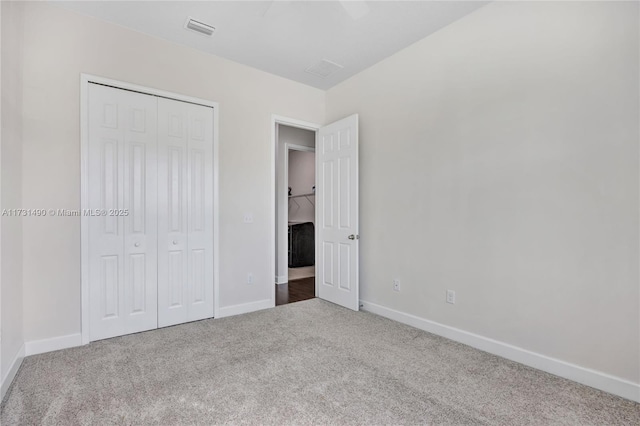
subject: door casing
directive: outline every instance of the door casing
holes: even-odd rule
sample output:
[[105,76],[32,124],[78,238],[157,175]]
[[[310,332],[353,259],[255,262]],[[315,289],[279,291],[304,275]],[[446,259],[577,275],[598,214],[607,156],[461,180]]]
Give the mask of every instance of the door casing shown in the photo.
[[[318,131],[322,126],[318,124],[283,116],[273,114],[271,118],[271,130],[272,128],[271,147],[271,206],[270,211],[272,216],[270,223],[272,224],[271,228],[270,253],[271,276],[274,280],[274,285],[272,285],[271,298],[272,306],[275,307],[276,297],[276,289],[275,284],[278,278],[276,274],[276,253],[277,249],[276,228],[276,223],[279,219],[276,215],[276,206],[278,202],[276,195],[276,189],[277,185],[276,178],[276,154],[278,146],[278,124],[313,131],[316,136],[316,145],[317,143],[317,135]],[[287,208],[286,202],[283,207],[281,204],[279,208]],[[280,236],[282,239],[283,229],[280,229]],[[316,285],[316,292],[315,296],[318,297],[318,290]],[[316,172],[316,186],[318,185],[317,178],[317,169]],[[318,236],[316,227],[315,234],[315,239]],[[317,271],[318,266],[317,261],[315,266]],[[286,227],[284,235],[286,239]],[[279,227],[282,228],[282,222]]]
[[[219,174],[219,136],[218,132],[219,124],[219,106],[217,102],[178,94],[134,84],[83,73],[80,79],[80,116],[81,138],[81,207],[82,211],[89,208],[89,175],[88,168],[89,156],[88,93],[89,84],[94,83],[125,90],[206,106],[213,108],[214,117],[213,126],[213,212],[214,216],[213,229],[213,263],[214,317],[218,317],[219,307]],[[89,326],[90,316],[89,283],[89,227],[88,218],[80,213],[81,223],[81,328],[82,344],[88,344],[90,340],[90,330]]]

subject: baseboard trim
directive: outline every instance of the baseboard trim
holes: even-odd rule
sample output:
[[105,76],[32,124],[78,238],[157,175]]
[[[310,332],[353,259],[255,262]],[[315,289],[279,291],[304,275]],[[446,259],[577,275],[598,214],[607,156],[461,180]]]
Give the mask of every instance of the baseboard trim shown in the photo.
[[236,305],[229,306],[220,308],[217,318],[221,318],[236,315],[247,313],[270,308],[274,308],[274,301],[271,299],[266,299],[264,300]]
[[613,394],[640,403],[640,384],[636,383],[598,371],[586,368],[537,353],[489,338],[409,314],[366,301],[359,301],[363,310],[385,317],[481,350],[549,373]]
[[26,356],[29,356],[43,353],[80,346],[82,345],[82,338],[80,333],[68,335],[45,339],[25,342]]
[[283,275],[279,276],[276,276],[276,284],[280,285],[281,284],[286,284],[288,281],[288,275]]
[[25,345],[23,344],[13,359],[9,369],[3,378],[0,384],[0,402],[3,400],[17,373],[20,367],[25,356]]

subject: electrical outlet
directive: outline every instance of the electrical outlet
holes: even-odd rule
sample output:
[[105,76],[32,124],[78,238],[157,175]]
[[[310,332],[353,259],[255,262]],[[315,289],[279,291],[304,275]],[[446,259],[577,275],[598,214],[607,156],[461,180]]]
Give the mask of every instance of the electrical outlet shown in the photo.
[[394,279],[393,282],[393,290],[399,292],[400,290],[400,280],[398,279]]
[[247,284],[253,284],[254,280],[254,277],[252,273],[248,273],[247,276]]
[[246,223],[253,223],[253,217],[252,213],[245,213],[243,217],[243,222]]
[[446,293],[446,302],[451,304],[455,304],[455,291],[451,290],[447,290]]

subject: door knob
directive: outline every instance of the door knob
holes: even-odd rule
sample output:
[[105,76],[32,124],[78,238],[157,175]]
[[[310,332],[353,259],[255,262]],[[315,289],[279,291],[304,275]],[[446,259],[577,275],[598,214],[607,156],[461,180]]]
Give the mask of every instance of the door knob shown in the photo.
[[173,240],[172,244],[173,242],[173,245],[177,245],[178,243],[178,241],[177,240]]
[[352,234],[348,236],[348,239],[352,240],[359,239],[359,235],[356,235]]
[[138,242],[134,243],[135,248],[136,247],[139,247],[141,245],[139,244],[141,243]]

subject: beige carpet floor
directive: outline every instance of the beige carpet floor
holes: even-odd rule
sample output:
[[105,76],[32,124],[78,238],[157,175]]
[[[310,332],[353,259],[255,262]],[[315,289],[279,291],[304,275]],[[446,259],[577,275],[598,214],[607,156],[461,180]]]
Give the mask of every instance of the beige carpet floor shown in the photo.
[[208,320],[96,342],[89,345],[26,358],[2,406],[0,419],[3,426],[13,425],[210,424],[326,424],[571,425],[640,425],[640,405],[491,355],[368,313],[355,313],[315,298],[263,311],[217,320]]

